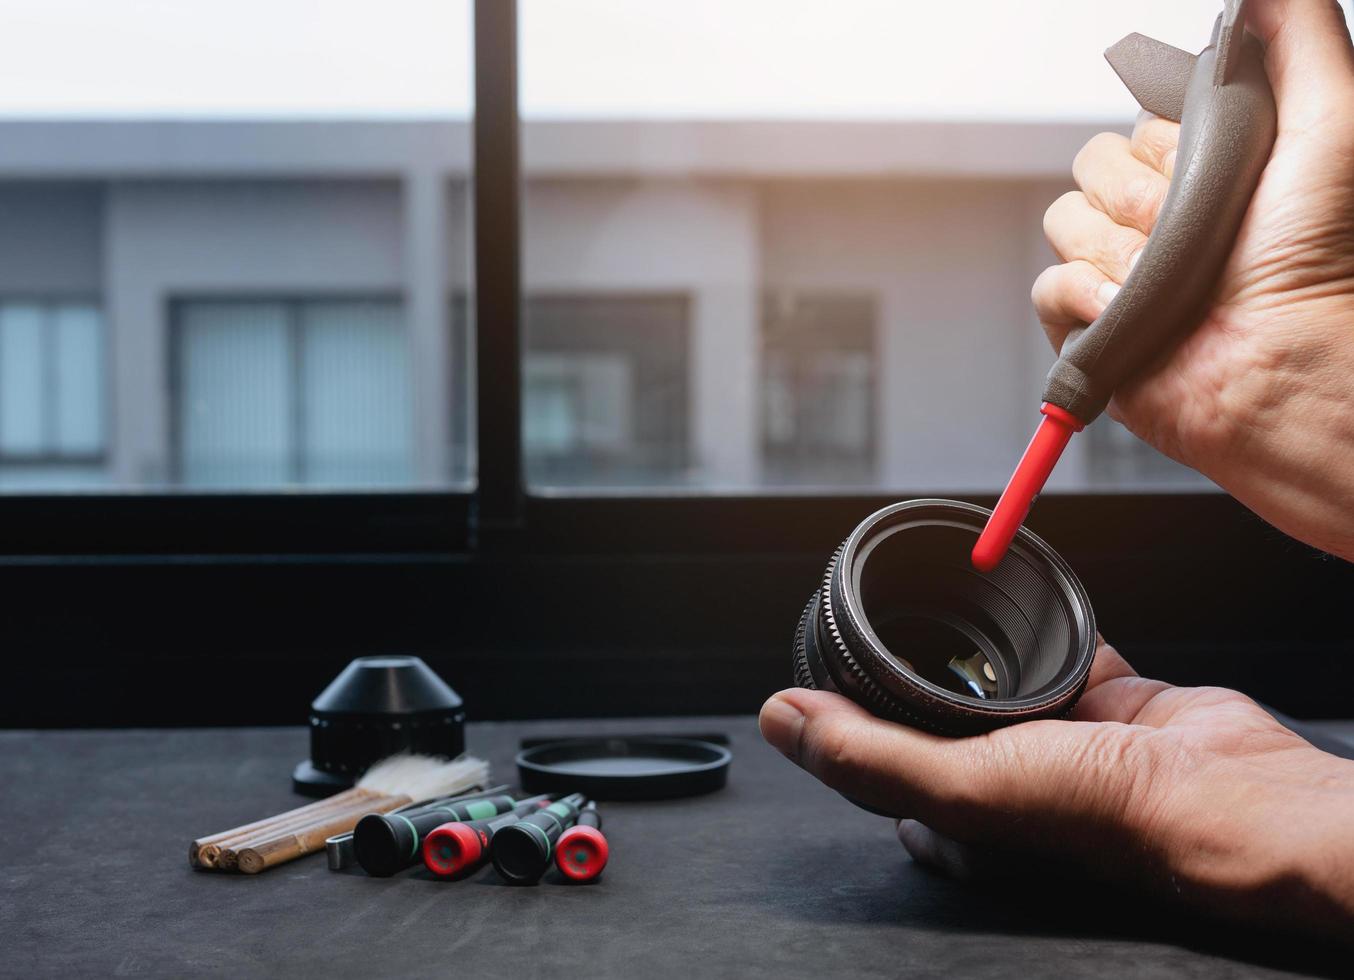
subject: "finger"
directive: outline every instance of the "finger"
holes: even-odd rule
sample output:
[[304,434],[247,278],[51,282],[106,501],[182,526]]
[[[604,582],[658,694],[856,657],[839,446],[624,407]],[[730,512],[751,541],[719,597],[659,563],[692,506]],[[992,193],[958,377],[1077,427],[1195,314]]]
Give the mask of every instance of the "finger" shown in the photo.
[[1113,680],[1126,677],[1136,677],[1137,673],[1114,648],[1104,641],[1103,637],[1097,634],[1097,645],[1088,682],[1088,690]]
[[1134,676],[1116,678],[1086,691],[1074,708],[1071,716],[1074,720],[1088,722],[1111,722],[1123,724],[1143,724],[1142,713],[1152,700],[1165,691],[1172,689],[1172,685],[1162,681]]
[[1169,179],[1133,155],[1129,139],[1117,133],[1102,133],[1091,140],[1078,152],[1073,164],[1074,179],[1092,206],[1107,215],[1117,224],[1135,229],[1145,235],[1150,235],[1169,187]]
[[1172,686],[1163,682],[1140,677],[1118,652],[1097,635],[1098,644],[1086,690],[1074,708],[1072,715],[1073,720],[1096,722],[1138,723],[1138,714],[1155,696]]
[[988,738],[948,739],[879,719],[845,697],[829,692],[792,689],[776,694],[761,708],[760,731],[769,743],[828,786],[883,812],[931,819],[941,813],[964,808],[978,808],[976,800],[999,798],[990,785],[998,760],[990,756]]
[[775,694],[762,709],[761,728],[766,740],[828,786],[879,811],[919,820],[962,842],[1027,843],[1047,830],[1051,823],[1097,820],[1120,809],[1117,769],[1100,756],[1102,750],[1115,751],[1107,741],[1088,737],[1087,726],[1065,721],[1032,721],[970,738],[945,738],[879,719],[846,698],[830,692],[792,689]]
[[1116,394],[1110,401],[1106,408],[1105,413],[1111,420],[1121,425],[1125,425],[1125,418],[1122,407]]
[[1275,93],[1281,130],[1307,130],[1347,116],[1354,93],[1354,56],[1344,12],[1335,0],[1264,0],[1250,4],[1248,20],[1260,40],[1266,44],[1266,69]]
[[1130,141],[1130,151],[1135,158],[1169,179],[1173,175],[1180,130],[1179,124],[1144,111],[1139,114]]
[[1063,262],[1085,260],[1096,266],[1110,279],[1119,284],[1123,283],[1148,237],[1136,229],[1119,225],[1103,212],[1094,207],[1082,192],[1076,191],[1062,195],[1045,213],[1044,230],[1050,244]]
[[1028,848],[1044,852],[1052,839],[1064,850],[1077,850],[1091,842],[1082,832],[1089,827],[1110,828],[1123,821],[1135,782],[1123,765],[1129,731],[1123,727],[1054,720],[1031,721],[968,738],[942,738],[877,718],[847,699],[831,692],[791,689],[775,694],[762,709],[761,728],[766,740],[828,786],[880,812],[916,819],[951,839],[988,848]]
[[959,880],[972,880],[985,876],[985,869],[979,852],[975,847],[959,843],[937,833],[926,825],[911,819],[899,820],[897,831],[898,838],[913,860],[918,864]]
[[897,835],[901,844],[917,864],[960,881],[989,881],[1008,878],[1017,878],[1028,884],[1032,876],[1044,881],[1054,868],[1046,855],[996,846],[963,843],[941,834],[919,821],[904,819],[898,822]]
[[1083,260],[1048,267],[1036,280],[1032,288],[1031,297],[1038,318],[1054,351],[1059,353],[1069,332],[1092,322],[1102,313],[1119,289],[1119,285],[1111,280],[1095,266]]

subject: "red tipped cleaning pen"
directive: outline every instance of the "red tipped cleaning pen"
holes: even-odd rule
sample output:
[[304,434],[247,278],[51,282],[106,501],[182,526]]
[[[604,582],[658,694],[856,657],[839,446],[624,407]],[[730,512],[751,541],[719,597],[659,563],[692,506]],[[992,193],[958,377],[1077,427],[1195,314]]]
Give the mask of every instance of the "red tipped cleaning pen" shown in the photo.
[[1044,417],[1031,440],[971,553],[972,565],[984,573],[993,571],[999,564],[1073,434],[1084,429],[1084,424],[1070,413],[1055,405],[1043,403],[1040,410]]
[[606,866],[609,855],[609,846],[606,838],[601,831],[601,820],[594,801],[590,803],[580,812],[575,825],[564,832],[556,844],[554,856],[557,867],[566,880],[581,883],[595,880]]

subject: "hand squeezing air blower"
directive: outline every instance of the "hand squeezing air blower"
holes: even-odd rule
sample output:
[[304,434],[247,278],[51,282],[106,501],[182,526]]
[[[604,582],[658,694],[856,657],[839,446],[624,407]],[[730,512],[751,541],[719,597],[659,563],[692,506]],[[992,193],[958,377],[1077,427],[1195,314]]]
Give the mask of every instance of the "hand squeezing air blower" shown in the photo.
[[1194,328],[1221,273],[1272,148],[1276,125],[1275,103],[1263,66],[1263,47],[1245,29],[1245,0],[1227,0],[1208,47],[1197,56],[1138,34],[1130,35],[1106,51],[1106,58],[1144,109],[1182,124],[1173,181],[1147,245],[1117,295],[1093,325],[1069,335],[1046,381],[1041,409],[1044,417],[971,555],[976,568],[989,572],[998,565],[1070,438],[1102,413],[1116,389]]
[[838,550],[801,618],[795,639],[794,677],[799,686],[839,691],[878,715],[947,735],[965,735],[1029,719],[1065,716],[1085,689],[1095,648],[1095,620],[1085,590],[1060,555],[1021,524],[1071,436],[1101,414],[1118,387],[1176,344],[1197,324],[1223,269],[1274,143],[1277,116],[1259,42],[1245,31],[1244,0],[1226,0],[1209,45],[1197,56],[1136,34],[1111,47],[1106,57],[1145,110],[1182,123],[1174,177],[1149,241],[1118,294],[1094,323],[1068,337],[1043,389],[1042,422],[994,511],[942,499],[904,502],[883,509],[862,522]]

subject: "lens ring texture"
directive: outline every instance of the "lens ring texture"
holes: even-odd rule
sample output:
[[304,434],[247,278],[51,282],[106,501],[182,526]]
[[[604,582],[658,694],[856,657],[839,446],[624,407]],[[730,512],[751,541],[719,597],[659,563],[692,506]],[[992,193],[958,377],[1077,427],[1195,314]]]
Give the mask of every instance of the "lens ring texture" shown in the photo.
[[[1061,557],[1029,530],[1021,528],[1009,554],[994,572],[985,575],[971,568],[967,555],[990,512],[974,505],[946,500],[917,500],[885,507],[862,522],[833,557],[819,590],[801,620],[795,642],[795,677],[800,686],[835,688],[878,715],[946,735],[973,734],[1020,721],[1067,715],[1084,689],[1095,649],[1094,616],[1085,590]],[[991,663],[998,690],[990,698],[965,694],[940,660],[927,670],[913,666],[922,647],[908,647],[900,622],[945,623],[961,643],[972,643],[982,663]],[[881,639],[881,632],[903,648],[897,651]]]

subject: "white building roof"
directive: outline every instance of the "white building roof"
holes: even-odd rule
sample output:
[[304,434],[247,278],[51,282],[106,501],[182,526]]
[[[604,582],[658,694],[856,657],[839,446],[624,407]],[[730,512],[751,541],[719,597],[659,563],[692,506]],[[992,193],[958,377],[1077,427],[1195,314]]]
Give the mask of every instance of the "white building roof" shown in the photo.
[[[532,177],[736,177],[937,176],[1004,179],[1067,176],[1073,154],[1095,126],[1082,123],[974,123],[849,121],[650,121],[586,120],[526,122],[523,137],[524,170]],[[453,176],[469,173],[470,129],[465,122],[375,120],[29,120],[0,120],[0,179],[207,177],[392,177],[424,168]]]

